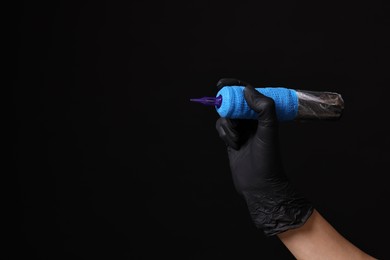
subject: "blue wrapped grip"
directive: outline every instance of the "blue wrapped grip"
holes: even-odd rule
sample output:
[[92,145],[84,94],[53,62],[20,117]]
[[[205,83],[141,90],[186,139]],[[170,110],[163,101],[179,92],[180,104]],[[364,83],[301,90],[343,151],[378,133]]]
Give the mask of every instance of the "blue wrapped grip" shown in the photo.
[[[244,97],[244,86],[225,86],[218,92],[216,96],[222,95],[222,102],[220,108],[216,107],[217,112],[221,117],[237,119],[257,119],[257,113],[249,107]],[[278,121],[291,121],[297,116],[298,110],[298,97],[295,90],[281,87],[267,87],[263,88],[256,88],[256,90],[266,96],[271,98],[275,101],[276,111]]]

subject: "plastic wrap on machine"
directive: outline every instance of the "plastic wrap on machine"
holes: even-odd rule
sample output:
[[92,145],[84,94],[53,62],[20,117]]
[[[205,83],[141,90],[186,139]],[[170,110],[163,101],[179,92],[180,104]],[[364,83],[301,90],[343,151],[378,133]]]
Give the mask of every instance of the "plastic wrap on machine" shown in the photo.
[[339,93],[322,91],[314,91],[300,90],[296,90],[297,95],[298,99],[298,112],[295,120],[311,120],[315,119],[328,120],[334,120],[339,119],[342,115],[344,108],[344,101],[342,97]]

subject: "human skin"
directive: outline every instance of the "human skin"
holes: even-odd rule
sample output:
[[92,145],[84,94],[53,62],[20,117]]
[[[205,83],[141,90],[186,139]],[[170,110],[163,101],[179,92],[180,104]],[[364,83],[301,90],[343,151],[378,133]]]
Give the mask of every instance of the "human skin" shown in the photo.
[[314,210],[310,217],[302,227],[288,230],[277,235],[282,242],[297,259],[303,260],[307,259],[314,260],[330,259],[335,260],[372,260],[376,259],[361,250],[341,235],[317,210]]

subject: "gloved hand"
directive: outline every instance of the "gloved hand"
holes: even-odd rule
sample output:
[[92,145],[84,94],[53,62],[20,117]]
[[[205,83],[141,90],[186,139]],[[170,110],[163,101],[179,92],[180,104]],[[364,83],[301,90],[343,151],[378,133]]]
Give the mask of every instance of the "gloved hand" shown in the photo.
[[239,194],[245,199],[252,219],[256,227],[262,230],[266,236],[272,236],[290,229],[299,227],[305,223],[313,211],[313,205],[295,190],[284,171],[279,148],[278,125],[274,101],[255,90],[253,86],[240,80],[225,78],[216,83],[218,90],[226,86],[244,86],[244,97],[249,106],[259,114],[258,120],[250,120],[219,118],[215,124],[220,137],[226,144],[234,185]]

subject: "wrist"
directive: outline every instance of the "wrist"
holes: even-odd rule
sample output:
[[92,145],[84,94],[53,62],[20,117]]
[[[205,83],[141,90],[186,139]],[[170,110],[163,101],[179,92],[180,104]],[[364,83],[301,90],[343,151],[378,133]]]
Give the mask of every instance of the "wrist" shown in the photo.
[[295,229],[304,225],[313,212],[314,208],[311,203],[305,198],[295,193],[294,196],[274,195],[270,196],[256,192],[243,192],[243,195],[246,201],[252,220],[256,227],[262,230],[266,236],[273,236],[291,229]]
[[375,259],[364,252],[348,241],[339,233],[314,209],[313,212],[305,224],[298,228],[289,230],[285,232],[278,234],[278,237],[294,256],[298,259],[314,259],[320,256],[325,259],[364,259],[370,260]]

